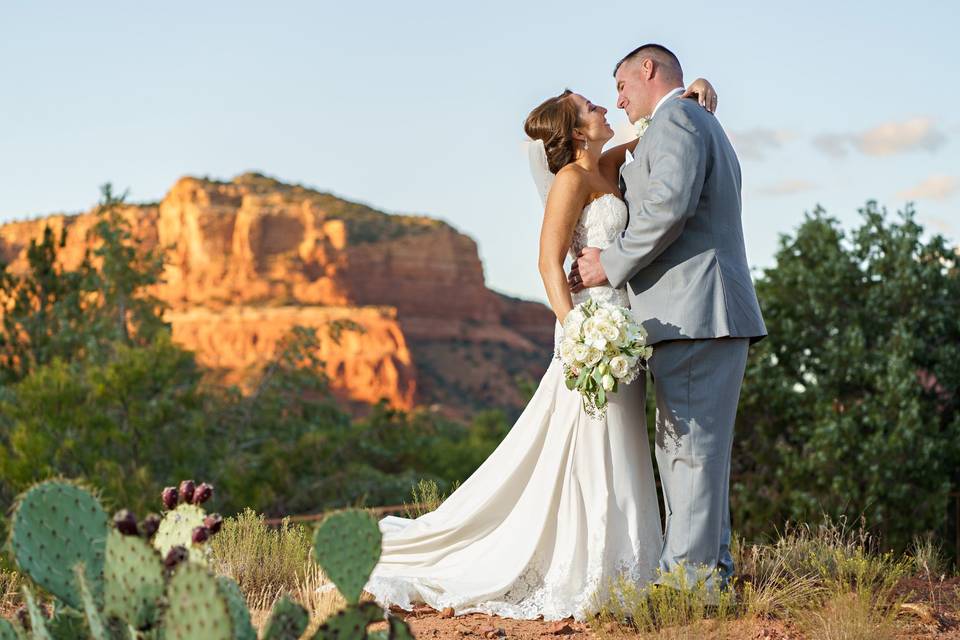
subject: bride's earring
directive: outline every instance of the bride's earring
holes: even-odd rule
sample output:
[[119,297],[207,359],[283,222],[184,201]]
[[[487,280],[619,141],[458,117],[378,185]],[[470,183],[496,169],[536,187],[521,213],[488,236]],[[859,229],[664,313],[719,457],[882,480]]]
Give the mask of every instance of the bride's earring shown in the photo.
[[589,143],[586,139],[583,144],[583,148],[586,152],[589,148]]

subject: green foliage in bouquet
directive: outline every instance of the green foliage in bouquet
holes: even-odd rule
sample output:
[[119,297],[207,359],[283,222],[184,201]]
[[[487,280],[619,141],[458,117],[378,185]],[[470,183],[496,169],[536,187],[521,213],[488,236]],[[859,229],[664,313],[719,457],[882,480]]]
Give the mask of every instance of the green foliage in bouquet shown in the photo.
[[646,332],[626,308],[590,299],[575,306],[566,316],[563,326],[563,338],[559,346],[557,356],[563,363],[566,387],[578,391],[582,397],[584,408],[590,415],[601,416],[605,414],[609,394],[617,392],[621,384],[630,384],[646,367],[646,362],[652,354],[652,348],[646,345]]

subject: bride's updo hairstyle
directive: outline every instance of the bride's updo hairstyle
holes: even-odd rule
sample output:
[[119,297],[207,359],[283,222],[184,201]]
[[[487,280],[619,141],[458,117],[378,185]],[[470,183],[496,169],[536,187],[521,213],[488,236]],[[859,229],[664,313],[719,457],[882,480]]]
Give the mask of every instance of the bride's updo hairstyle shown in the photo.
[[573,130],[579,123],[579,114],[576,105],[570,98],[573,92],[568,89],[559,95],[548,99],[531,111],[524,124],[524,130],[530,138],[543,141],[550,171],[555,174],[564,166],[574,161],[576,157],[575,141],[573,135]]

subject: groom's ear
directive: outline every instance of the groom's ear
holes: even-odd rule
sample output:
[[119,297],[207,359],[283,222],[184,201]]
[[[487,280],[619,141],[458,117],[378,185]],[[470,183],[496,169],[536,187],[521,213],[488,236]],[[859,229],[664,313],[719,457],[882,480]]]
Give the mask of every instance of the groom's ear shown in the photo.
[[640,70],[642,75],[645,80],[650,80],[655,74],[657,70],[656,67],[656,63],[653,59],[648,57],[641,60],[640,65]]

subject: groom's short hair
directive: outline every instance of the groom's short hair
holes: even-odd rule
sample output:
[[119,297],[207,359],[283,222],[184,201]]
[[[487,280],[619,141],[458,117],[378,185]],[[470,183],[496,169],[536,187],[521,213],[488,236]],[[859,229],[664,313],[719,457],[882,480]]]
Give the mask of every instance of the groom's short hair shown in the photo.
[[663,45],[652,43],[648,43],[638,47],[622,58],[616,65],[613,72],[614,77],[622,64],[633,59],[646,58],[651,58],[659,65],[667,69],[670,75],[676,75],[676,80],[682,82],[683,78],[683,71],[679,60],[675,54]]

